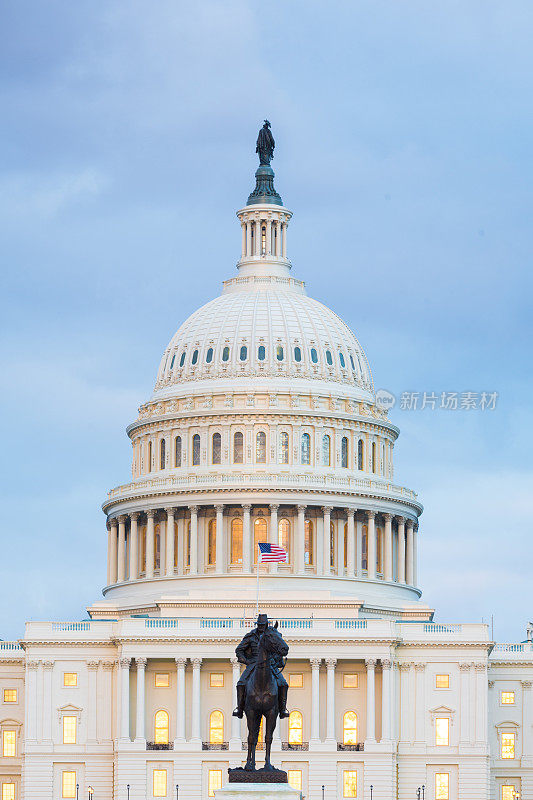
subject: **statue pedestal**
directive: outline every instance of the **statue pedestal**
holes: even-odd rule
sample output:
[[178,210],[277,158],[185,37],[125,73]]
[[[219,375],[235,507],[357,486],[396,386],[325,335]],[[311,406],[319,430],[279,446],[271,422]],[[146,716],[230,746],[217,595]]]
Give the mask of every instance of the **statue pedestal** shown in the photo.
[[224,787],[215,791],[215,800],[300,800],[300,793],[285,783],[245,783],[236,782],[226,784]]

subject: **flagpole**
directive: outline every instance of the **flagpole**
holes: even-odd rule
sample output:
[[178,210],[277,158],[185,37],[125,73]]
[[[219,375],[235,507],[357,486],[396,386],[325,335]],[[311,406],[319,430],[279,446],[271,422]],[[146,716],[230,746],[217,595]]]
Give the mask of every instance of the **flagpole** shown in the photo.
[[259,574],[260,554],[260,550],[259,545],[257,545],[258,549],[257,556],[257,577],[256,600],[256,618],[259,613]]

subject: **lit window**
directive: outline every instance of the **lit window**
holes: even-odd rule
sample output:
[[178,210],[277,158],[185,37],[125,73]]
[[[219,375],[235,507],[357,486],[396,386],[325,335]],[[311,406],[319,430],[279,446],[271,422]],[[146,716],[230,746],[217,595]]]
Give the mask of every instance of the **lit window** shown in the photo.
[[3,694],[3,699],[4,703],[16,703],[18,698],[16,689],[4,689]]
[[221,464],[221,433],[214,433],[212,439],[212,464]]
[[304,525],[304,549],[305,563],[308,567],[314,565],[314,548],[313,523],[309,520],[305,520]]
[[258,360],[263,361],[265,360],[266,356],[266,350],[264,345],[260,345],[258,348]]
[[207,562],[208,566],[213,566],[216,562],[216,520],[211,519],[208,524],[207,558]]
[[197,350],[194,350],[192,357],[192,365],[196,365],[196,364],[198,360],[198,352],[200,352],[196,349]]
[[154,798],[167,798],[167,769],[154,769],[153,774],[153,794]]
[[435,800],[449,800],[449,773],[435,773]]
[[174,365],[175,361],[176,354],[174,353],[171,360],[170,366],[170,370],[172,370]]
[[224,740],[224,716],[222,712],[217,709],[210,714],[209,723],[209,742],[212,744],[222,744]]
[[266,463],[266,433],[262,431],[259,431],[256,436],[256,463]]
[[311,446],[310,441],[310,434],[305,433],[302,435],[301,448],[301,463],[304,465],[309,465],[310,463]]
[[282,547],[289,553],[290,537],[290,524],[288,519],[284,518],[279,520],[278,527],[278,545]]
[[76,732],[77,718],[74,716],[69,716],[65,715],[63,718],[63,744],[76,744]]
[[298,745],[303,743],[303,719],[302,714],[298,711],[294,711],[290,713],[288,725],[288,740],[289,744]]
[[294,350],[294,358],[296,362],[301,362],[301,351],[300,347],[295,347]]
[[276,357],[278,361],[282,361],[284,357],[284,351],[282,346],[278,345],[276,348]]
[[322,440],[322,462],[324,466],[330,466],[330,436],[324,433]]
[[207,351],[206,356],[206,363],[211,363],[213,359],[213,348],[209,348]]
[[241,518],[236,518],[232,520],[231,527],[231,564],[233,565],[242,564],[243,558],[243,523]]
[[435,723],[435,742],[436,746],[449,746],[449,718],[445,717],[446,718],[436,718]]
[[2,738],[2,751],[3,757],[16,757],[16,732],[12,731],[4,730]]
[[210,673],[210,688],[220,688],[224,687],[224,673]]
[[501,738],[501,759],[515,759],[515,745],[516,733],[502,733]]
[[160,443],[160,469],[163,470],[165,469],[166,453],[166,443],[165,439],[162,439]]
[[290,688],[303,688],[303,674],[299,673],[290,673],[288,682]]
[[501,800],[515,800],[520,797],[520,796],[516,789],[514,785],[503,785],[501,788]]
[[363,470],[364,458],[364,453],[363,449],[364,445],[362,440],[358,440],[358,445],[357,466],[358,470]]
[[339,358],[340,364],[343,369],[345,368],[345,361],[344,356],[342,352],[339,352]]
[[341,468],[348,468],[348,438],[343,436],[341,443]]
[[208,770],[208,797],[215,797],[215,791],[222,787],[222,770],[214,769]]
[[200,465],[200,435],[196,433],[193,437],[193,465]]
[[257,562],[258,554],[258,547],[259,543],[267,543],[267,526],[266,521],[263,516],[259,518],[255,520],[254,527],[254,564],[258,563]]
[[222,359],[225,363],[226,362],[229,360],[230,350],[228,346],[226,346],[223,348]]
[[515,691],[501,691],[501,704],[505,704],[514,705],[515,703]]
[[76,798],[76,771],[63,771],[62,776],[62,798]]
[[279,464],[289,464],[289,434],[286,432],[281,432],[279,442]]
[[238,464],[243,464],[243,436],[242,432],[237,432],[234,434],[233,457],[233,463]]
[[240,351],[240,361],[242,362],[246,361],[247,357],[247,347],[245,346],[241,346]]
[[266,250],[266,227],[262,225],[261,230],[261,254],[265,256]]
[[155,673],[155,688],[169,688],[170,684],[170,677],[169,673]]
[[348,745],[356,745],[358,740],[357,723],[357,714],[353,711],[347,711],[343,716],[343,744]]
[[76,672],[65,672],[63,678],[63,683],[64,687],[77,687],[78,683],[78,676]]
[[331,366],[333,363],[332,355],[330,351],[328,350],[326,350],[326,360],[327,364]]
[[343,673],[343,688],[358,688],[358,673]]
[[317,351],[315,348],[311,348],[311,359],[312,363],[317,363],[318,361],[318,356]]
[[182,463],[182,441],[180,436],[177,436],[175,440],[175,467],[181,467]]
[[186,351],[184,351],[181,356],[180,361],[180,367],[183,367],[185,362],[186,355]]
[[450,687],[449,674],[437,674],[436,676],[435,683],[436,689],[449,689]]
[[156,712],[154,720],[154,742],[160,744],[167,744],[169,741],[169,714],[164,710],[160,710]]
[[15,784],[11,782],[7,783],[2,783],[2,800],[15,800]]
[[302,770],[287,770],[287,780],[289,785],[296,791],[301,792],[302,790]]
[[343,798],[357,798],[357,771],[353,770],[344,770],[343,773]]

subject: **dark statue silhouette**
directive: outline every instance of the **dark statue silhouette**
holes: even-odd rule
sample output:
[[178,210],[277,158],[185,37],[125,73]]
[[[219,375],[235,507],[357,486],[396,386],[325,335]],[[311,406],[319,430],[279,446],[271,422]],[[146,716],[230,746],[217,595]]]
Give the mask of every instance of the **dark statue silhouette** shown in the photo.
[[270,122],[266,119],[263,126],[259,132],[256,144],[256,153],[259,155],[260,165],[269,165],[271,160],[272,160],[275,146],[275,142],[270,129]]
[[273,767],[270,760],[272,738],[278,716],[282,718],[289,716],[286,707],[288,685],[281,673],[289,649],[277,628],[277,623],[273,626],[269,625],[267,615],[259,614],[256,628],[248,633],[236,649],[237,659],[247,667],[237,685],[237,707],[233,713],[240,718],[246,713],[248,732],[248,750],[245,771],[255,771],[255,755],[261,719],[265,718],[264,732],[265,752],[265,761],[264,770],[268,772],[280,772]]

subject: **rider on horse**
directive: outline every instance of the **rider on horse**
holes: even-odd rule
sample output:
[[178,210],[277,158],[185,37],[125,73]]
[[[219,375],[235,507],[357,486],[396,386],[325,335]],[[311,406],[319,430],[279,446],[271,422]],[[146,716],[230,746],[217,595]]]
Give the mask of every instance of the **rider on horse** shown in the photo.
[[[233,715],[242,719],[244,710],[246,695],[246,684],[256,666],[257,661],[260,637],[269,626],[267,614],[259,614],[257,619],[256,628],[246,634],[236,649],[236,654],[238,661],[246,665],[246,669],[243,673],[236,686],[237,694],[237,708],[233,711]],[[278,687],[279,718],[289,718],[289,713],[286,708],[288,685],[281,671],[285,665],[282,657],[272,655],[271,660],[271,668]]]

